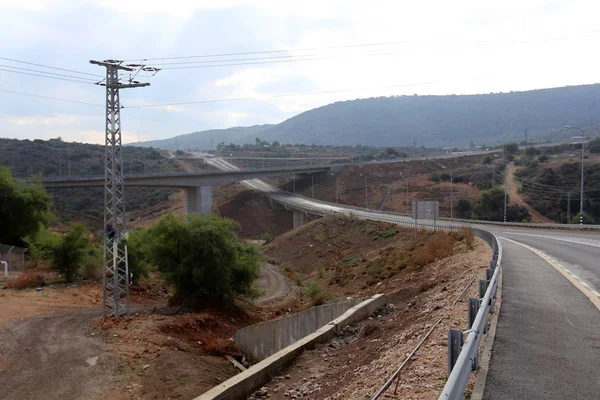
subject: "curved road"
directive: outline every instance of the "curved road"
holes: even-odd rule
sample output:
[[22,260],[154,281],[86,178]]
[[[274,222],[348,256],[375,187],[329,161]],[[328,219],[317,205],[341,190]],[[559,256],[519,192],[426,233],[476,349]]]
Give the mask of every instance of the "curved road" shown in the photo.
[[[497,331],[484,394],[484,399],[586,399],[597,398],[600,391],[600,275],[600,235],[570,231],[551,231],[536,229],[471,224],[491,231],[501,237],[505,251],[502,265],[503,277],[503,296]],[[292,195],[279,190],[258,179],[243,182],[288,207],[320,215],[336,213],[355,215],[359,218],[381,220],[404,224],[412,224],[413,220],[405,216],[338,205]],[[224,160],[208,158],[208,162],[220,169],[233,170],[238,168]],[[458,225],[453,221],[438,221],[439,226]]]

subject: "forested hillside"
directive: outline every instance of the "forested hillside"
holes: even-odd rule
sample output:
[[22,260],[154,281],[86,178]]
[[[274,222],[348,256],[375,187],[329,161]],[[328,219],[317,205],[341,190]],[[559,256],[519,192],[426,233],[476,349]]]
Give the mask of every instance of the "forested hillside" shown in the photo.
[[257,135],[264,140],[276,140],[283,143],[390,146],[423,145],[429,147],[444,147],[497,144],[524,139],[524,131],[528,129],[529,139],[549,139],[552,135],[561,136],[564,125],[592,126],[600,123],[600,84],[506,93],[471,95],[381,97],[339,102],[304,112],[279,124],[198,132],[180,136],[170,139],[139,143],[139,145],[173,149],[177,147],[207,149],[211,147],[211,142],[251,143]]
[[[60,176],[67,177],[76,177],[98,175],[104,175],[104,146],[88,144],[64,142],[58,139],[45,140],[32,140],[0,139],[0,164],[8,167],[16,178],[27,178],[31,176],[52,177]],[[74,211],[101,218],[103,214],[103,190],[99,188],[86,188],[84,189],[55,189],[48,192],[53,196],[55,209],[60,215]],[[126,175],[131,173],[136,174],[147,172],[163,172],[179,170],[179,166],[166,158],[156,149],[135,147],[126,147],[123,154],[124,171]],[[166,200],[173,190],[160,188],[132,188],[126,190],[126,203],[129,210],[145,208]]]

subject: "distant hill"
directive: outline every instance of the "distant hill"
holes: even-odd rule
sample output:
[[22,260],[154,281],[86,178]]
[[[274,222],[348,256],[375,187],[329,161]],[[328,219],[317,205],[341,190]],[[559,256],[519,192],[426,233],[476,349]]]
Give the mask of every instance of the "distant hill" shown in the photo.
[[165,149],[186,148],[210,149],[212,142],[251,143],[256,136],[268,141],[277,140],[284,143],[347,145],[401,146],[412,145],[415,138],[418,146],[436,147],[465,146],[471,143],[488,145],[523,139],[526,128],[530,139],[551,137],[566,124],[586,126],[600,124],[600,84],[493,94],[433,96],[401,96],[372,98],[338,102],[305,112],[276,125],[265,125],[196,132],[167,139],[133,144],[141,146],[152,146]]
[[[46,177],[67,176],[78,177],[104,175],[104,146],[89,144],[64,142],[60,140],[21,140],[0,138],[0,164],[9,168],[16,178],[25,178],[35,175]],[[48,192],[53,196],[55,212],[63,216],[75,212],[102,218],[104,196],[102,188],[79,188],[75,189],[53,189]],[[144,163],[147,173],[176,171],[181,169],[174,161],[166,158],[157,150],[136,147],[129,147],[123,150],[123,162],[125,175],[144,173]],[[125,190],[127,210],[143,209],[165,201],[175,190],[164,188],[128,188]]]

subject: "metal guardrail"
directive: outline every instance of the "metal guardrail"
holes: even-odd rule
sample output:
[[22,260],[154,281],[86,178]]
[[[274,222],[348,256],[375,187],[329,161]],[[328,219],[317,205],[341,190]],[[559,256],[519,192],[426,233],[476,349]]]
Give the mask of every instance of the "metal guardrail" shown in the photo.
[[[229,171],[219,170],[211,170],[200,172],[187,172],[183,171],[177,172],[163,172],[143,174],[124,174],[125,180],[130,179],[145,178],[143,179],[152,178],[177,177],[200,176],[213,176],[246,173],[282,173],[280,174],[297,172],[299,173],[321,169],[329,169],[333,166],[338,167],[346,164],[326,164],[322,165],[306,165],[286,167],[274,167],[264,168],[228,170]],[[93,176],[74,176],[69,178],[65,177],[43,177],[42,183],[66,182],[77,181],[96,181],[105,179],[103,175],[95,175]]]
[[[480,300],[480,305],[470,328],[464,332],[449,330],[448,350],[450,374],[438,400],[460,400],[464,398],[464,392],[471,373],[478,369],[478,356],[479,346],[483,337],[487,330],[488,317],[492,306],[492,302],[495,297],[501,269],[502,253],[502,246],[496,235],[488,231],[474,228],[474,233],[491,244],[493,251],[493,258],[490,264],[493,274],[488,281],[479,281],[488,283],[484,295]],[[458,346],[460,352],[454,361],[453,357],[453,346]],[[466,340],[462,341],[463,334],[467,334]]]
[[548,223],[529,223],[507,222],[498,221],[476,220],[440,218],[440,220],[455,222],[467,223],[475,225],[488,225],[510,227],[516,227],[536,229],[545,229],[591,231],[600,231],[600,225],[588,225],[570,224]]

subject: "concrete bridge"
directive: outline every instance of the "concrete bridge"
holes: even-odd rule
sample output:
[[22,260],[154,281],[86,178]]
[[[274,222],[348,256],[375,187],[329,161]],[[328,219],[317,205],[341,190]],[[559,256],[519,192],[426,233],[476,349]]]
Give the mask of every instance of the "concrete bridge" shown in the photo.
[[[124,185],[128,187],[160,187],[181,188],[184,192],[184,209],[186,214],[197,212],[210,212],[212,200],[211,186],[253,179],[278,176],[286,176],[317,173],[327,173],[332,165],[319,166],[299,166],[284,168],[269,168],[258,170],[208,171],[197,173],[178,172],[141,175],[130,175],[124,176]],[[48,189],[94,187],[103,187],[105,180],[104,176],[96,176],[92,177],[68,178],[47,178],[42,180],[42,184]]]

